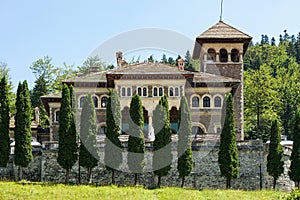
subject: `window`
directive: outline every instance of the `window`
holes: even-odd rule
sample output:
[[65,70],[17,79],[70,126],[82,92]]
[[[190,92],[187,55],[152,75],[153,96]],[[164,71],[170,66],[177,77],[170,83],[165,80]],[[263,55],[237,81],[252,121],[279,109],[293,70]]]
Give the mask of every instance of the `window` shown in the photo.
[[122,88],[121,91],[121,95],[122,97],[126,96],[126,88]]
[[155,97],[159,96],[163,96],[163,88],[161,87],[154,87],[153,90],[153,96]]
[[234,62],[239,62],[239,51],[237,49],[233,49],[231,52],[231,61]]
[[129,86],[127,89],[127,96],[130,97],[131,95],[131,88]]
[[147,88],[145,86],[143,89],[143,96],[147,96]]
[[101,108],[106,108],[108,99],[105,95],[105,97],[102,97],[101,100]]
[[170,97],[173,97],[174,95],[174,90],[175,89],[171,88],[170,87],[169,92]]
[[155,87],[153,91],[153,96],[156,96],[154,97],[158,96],[158,88]]
[[139,87],[138,90],[138,95],[142,97],[147,97],[147,87]]
[[101,126],[98,130],[98,135],[102,135],[106,134],[106,126]]
[[79,105],[80,103],[79,107],[82,108],[84,104],[85,97],[83,95],[81,98],[80,96]]
[[216,53],[214,49],[208,49],[207,56],[207,60],[213,62],[217,61],[216,60]]
[[199,97],[195,96],[192,98],[192,107],[199,107]]
[[95,96],[93,96],[93,101],[95,108],[98,108],[98,98]]
[[192,129],[192,134],[195,135],[200,134],[204,134],[204,131],[198,126],[193,126]]
[[59,115],[60,111],[56,111],[55,114],[55,121],[58,122],[59,120]]
[[163,96],[163,88],[160,87],[159,90],[159,96]]
[[221,107],[222,101],[220,97],[218,96],[214,98],[214,107],[220,108]]
[[179,90],[176,86],[175,91],[175,96],[179,96]]
[[203,100],[203,107],[208,108],[206,107],[210,107],[210,98],[208,97],[204,97]]
[[228,62],[228,54],[226,49],[221,49],[220,52],[220,62]]
[[142,88],[138,88],[138,95],[141,96],[142,96]]

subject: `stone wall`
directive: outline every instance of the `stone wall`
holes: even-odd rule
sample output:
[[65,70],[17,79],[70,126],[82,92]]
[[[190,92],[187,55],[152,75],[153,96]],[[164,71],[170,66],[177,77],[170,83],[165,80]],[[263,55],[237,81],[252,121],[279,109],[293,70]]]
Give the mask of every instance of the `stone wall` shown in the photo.
[[[232,181],[232,188],[236,189],[255,190],[272,188],[273,179],[267,173],[266,168],[267,148],[263,146],[260,142],[243,142],[238,144],[239,152],[239,174],[238,179]],[[208,146],[203,146],[193,151],[194,163],[194,167],[192,172],[186,179],[185,186],[200,189],[225,189],[225,179],[220,176],[220,172],[218,164],[218,147]],[[54,182],[64,182],[65,172],[56,161],[57,157],[57,151],[45,151],[40,155],[35,156],[33,161],[28,168],[24,168],[23,178],[33,181]],[[99,185],[107,185],[111,183],[111,173],[105,170],[103,165],[104,153],[104,149],[101,147],[99,165],[93,169],[93,182]],[[129,172],[127,165],[127,154],[125,150],[123,152],[123,162],[120,167],[120,171],[116,172],[115,180],[117,185],[133,185],[134,179],[134,175]],[[152,187],[157,183],[157,179],[151,171],[152,155],[152,151],[146,151],[145,156],[146,160],[145,173],[139,175],[139,184],[142,185]],[[285,168],[284,174],[278,180],[277,186],[281,190],[289,191],[294,187],[294,183],[288,178],[288,171],[290,163],[289,159],[291,151],[287,148],[285,148],[284,160]],[[178,176],[176,155],[176,151],[173,151],[173,158],[172,169],[168,176],[162,178],[161,182],[162,186],[180,186],[181,180]],[[7,168],[0,168],[0,172],[1,178],[14,180],[18,171],[18,167],[14,166],[12,159]],[[76,163],[70,173],[70,182],[74,183],[78,183],[78,163]],[[87,183],[86,177],[87,173],[85,169],[80,166],[81,178],[81,183]]]

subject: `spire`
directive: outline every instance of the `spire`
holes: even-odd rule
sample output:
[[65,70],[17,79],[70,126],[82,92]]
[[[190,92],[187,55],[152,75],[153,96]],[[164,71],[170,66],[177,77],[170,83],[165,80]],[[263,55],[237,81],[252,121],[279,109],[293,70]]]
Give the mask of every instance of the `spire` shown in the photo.
[[223,8],[223,0],[221,0],[221,5],[220,18],[220,22],[222,22]]

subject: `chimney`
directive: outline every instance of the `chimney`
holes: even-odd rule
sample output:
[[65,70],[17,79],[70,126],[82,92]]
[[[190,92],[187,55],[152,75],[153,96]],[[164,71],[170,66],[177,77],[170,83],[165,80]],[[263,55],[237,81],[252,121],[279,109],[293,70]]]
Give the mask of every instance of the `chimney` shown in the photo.
[[35,110],[35,120],[38,125],[39,123],[40,120],[39,119],[40,112],[39,114],[40,109],[37,107],[33,110]]
[[117,66],[119,69],[122,65],[122,52],[121,51],[117,51],[116,54]]
[[178,68],[180,71],[184,71],[184,60],[183,59],[179,59],[178,62]]

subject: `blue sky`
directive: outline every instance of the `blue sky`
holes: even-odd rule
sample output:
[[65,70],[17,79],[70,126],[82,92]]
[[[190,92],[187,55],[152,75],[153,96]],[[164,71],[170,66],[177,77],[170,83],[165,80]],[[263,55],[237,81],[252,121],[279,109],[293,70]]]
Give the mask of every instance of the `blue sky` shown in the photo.
[[[189,0],[185,1],[173,0],[159,0],[145,1],[129,0],[125,1],[117,0],[109,0],[105,1],[95,0],[78,1],[64,0],[39,1],[29,0],[24,1],[10,0],[0,0],[0,61],[8,64],[14,85],[21,81],[27,79],[31,88],[35,79],[29,68],[34,61],[46,55],[52,57],[54,66],[62,66],[64,62],[78,66],[85,60],[94,49],[112,37],[124,32],[142,28],[151,27],[171,30],[180,33],[193,40],[198,35],[219,21],[220,9],[220,0]],[[224,0],[223,21],[235,27],[252,36],[254,42],[260,41],[260,34],[278,37],[286,28],[290,34],[297,34],[300,30],[299,12],[300,0],[253,0],[249,1],[241,0]]]

